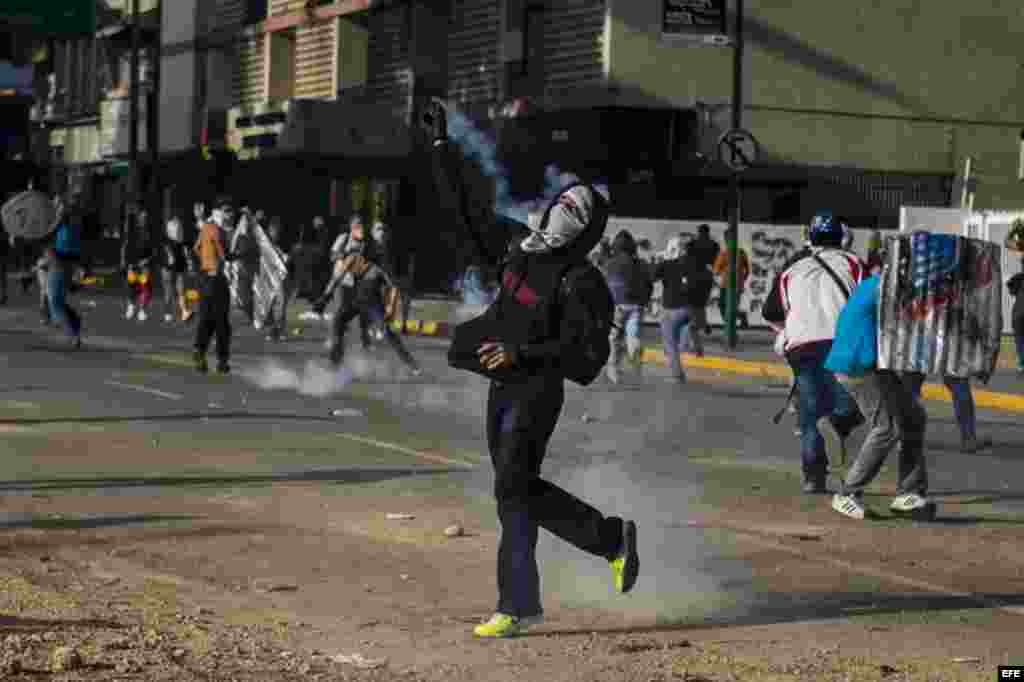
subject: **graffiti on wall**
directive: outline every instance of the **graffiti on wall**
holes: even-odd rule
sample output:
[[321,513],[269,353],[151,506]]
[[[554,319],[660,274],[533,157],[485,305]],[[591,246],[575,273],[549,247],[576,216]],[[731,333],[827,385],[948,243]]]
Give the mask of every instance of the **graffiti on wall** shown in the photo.
[[772,234],[764,230],[755,230],[750,234],[751,244],[750,260],[751,264],[751,273],[747,284],[748,310],[750,314],[759,314],[768,296],[775,277],[787,262],[800,248],[799,234],[777,233]]

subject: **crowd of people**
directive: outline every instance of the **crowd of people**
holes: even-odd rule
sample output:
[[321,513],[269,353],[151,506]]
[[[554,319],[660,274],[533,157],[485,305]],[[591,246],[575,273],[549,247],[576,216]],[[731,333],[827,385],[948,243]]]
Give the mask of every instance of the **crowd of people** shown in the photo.
[[[161,233],[155,234],[146,209],[130,204],[119,250],[119,272],[124,284],[124,318],[141,323],[150,321],[156,288],[160,288],[163,321],[168,324],[195,323],[194,363],[199,372],[208,372],[207,354],[212,341],[216,340],[217,371],[230,373],[231,311],[238,308],[252,328],[266,331],[268,341],[279,342],[286,336],[289,304],[304,297],[323,320],[328,307],[338,301],[328,345],[329,360],[336,365],[343,361],[347,327],[356,318],[360,319],[362,347],[368,350],[375,340],[387,340],[414,375],[420,372],[419,365],[390,326],[391,320],[408,318],[412,269],[403,277],[397,276],[387,225],[377,221],[367,232],[363,215],[353,214],[346,230],[332,235],[322,217],[317,217],[288,244],[280,216],[271,217],[222,197],[209,210],[203,202],[194,204],[191,225],[179,215],[172,216]],[[56,228],[47,238],[33,241],[2,237],[0,305],[6,302],[6,266],[13,252],[23,272],[21,283],[24,292],[38,284],[40,317],[44,325],[60,324],[76,349],[82,345],[81,317],[68,301],[68,294],[77,287],[88,265],[83,259],[80,197],[73,196],[66,202],[55,198]]]

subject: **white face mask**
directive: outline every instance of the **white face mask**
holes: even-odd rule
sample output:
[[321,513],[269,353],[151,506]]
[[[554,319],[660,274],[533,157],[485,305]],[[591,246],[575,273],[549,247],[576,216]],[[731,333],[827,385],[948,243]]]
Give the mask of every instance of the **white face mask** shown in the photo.
[[586,228],[593,210],[593,196],[586,186],[578,186],[562,194],[557,204],[552,208],[546,225],[543,230],[532,230],[532,234],[521,243],[521,247],[524,251],[534,253],[545,252],[557,249],[567,244],[577,237]]

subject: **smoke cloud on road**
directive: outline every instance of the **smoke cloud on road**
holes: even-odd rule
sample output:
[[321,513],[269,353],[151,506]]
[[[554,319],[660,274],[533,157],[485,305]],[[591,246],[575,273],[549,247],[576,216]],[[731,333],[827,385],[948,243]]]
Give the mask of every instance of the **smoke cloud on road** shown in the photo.
[[244,379],[264,390],[289,390],[305,396],[326,397],[341,393],[354,381],[393,381],[408,374],[397,359],[385,359],[371,356],[361,352],[348,353],[342,366],[337,368],[320,359],[308,359],[300,370],[277,360],[267,359],[260,366],[239,372]]

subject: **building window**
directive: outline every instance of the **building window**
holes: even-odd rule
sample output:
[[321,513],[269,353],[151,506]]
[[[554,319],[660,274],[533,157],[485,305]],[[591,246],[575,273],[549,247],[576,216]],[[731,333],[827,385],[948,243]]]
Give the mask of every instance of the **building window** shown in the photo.
[[364,89],[368,81],[369,35],[366,12],[345,17],[338,17],[337,38],[337,91],[340,98],[346,94],[359,93]]
[[269,52],[268,99],[287,99],[294,96],[295,84],[295,30],[285,30],[269,34]]

